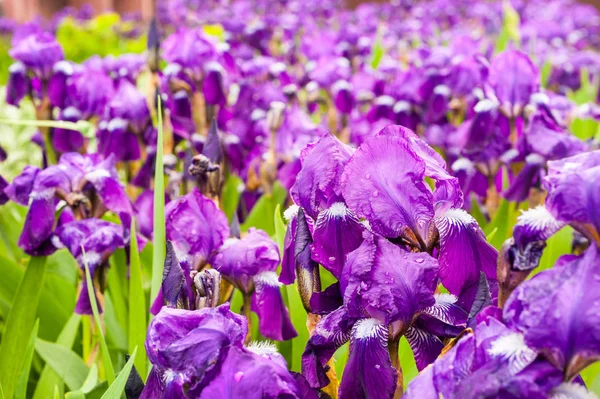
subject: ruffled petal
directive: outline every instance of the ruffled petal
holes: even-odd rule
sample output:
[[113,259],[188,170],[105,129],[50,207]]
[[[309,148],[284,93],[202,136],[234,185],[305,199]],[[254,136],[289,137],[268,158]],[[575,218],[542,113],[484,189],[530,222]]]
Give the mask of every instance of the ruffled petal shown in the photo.
[[[375,232],[389,238],[402,237],[415,245],[422,245],[427,234],[429,224],[434,215],[432,194],[424,181],[426,165],[424,161],[413,152],[406,140],[396,136],[375,136],[365,141],[348,162],[342,176],[342,191],[347,204],[361,217],[365,217]],[[398,170],[398,165],[403,165],[402,169]]]
[[304,209],[309,216],[316,219],[320,210],[326,208],[328,204],[340,199],[341,194],[340,179],[344,166],[352,154],[351,148],[345,145],[332,135],[326,134],[317,143],[304,149],[302,155],[302,167],[290,192],[294,202]]
[[360,317],[366,313],[375,318],[387,324],[399,321],[401,330],[408,328],[415,314],[420,311],[436,303],[433,294],[436,288],[438,268],[437,260],[425,253],[412,253],[401,248],[380,237],[376,237],[369,233],[365,233],[365,239],[359,248],[349,254],[347,260],[341,280],[341,287],[344,297],[344,301],[350,314],[356,317]]
[[279,250],[275,242],[264,231],[252,228],[243,239],[230,238],[226,240],[225,244],[221,247],[211,261],[212,266],[231,282],[235,284],[240,290],[246,294],[250,294],[252,290],[252,281],[254,277],[263,272],[272,272],[276,270],[280,260]]
[[440,237],[440,253],[439,257],[440,271],[440,279],[449,292],[458,296],[466,286],[477,284],[482,270],[489,280],[496,280],[496,265],[498,253],[487,241],[483,232],[474,218],[465,211],[460,209],[452,209],[435,219],[435,223],[438,229]]
[[166,206],[165,213],[167,238],[172,241],[177,248],[190,255],[197,256],[206,261],[212,253],[218,249],[229,235],[229,228],[227,218],[215,205],[212,201],[202,195],[195,187],[190,193],[171,202]]

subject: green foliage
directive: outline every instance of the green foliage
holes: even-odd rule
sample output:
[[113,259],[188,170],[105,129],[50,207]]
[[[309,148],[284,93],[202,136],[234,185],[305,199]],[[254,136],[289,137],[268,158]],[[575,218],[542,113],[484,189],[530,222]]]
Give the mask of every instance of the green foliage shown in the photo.
[[118,375],[114,382],[108,388],[101,398],[104,399],[119,399],[124,390],[127,380],[129,376],[135,360],[137,352],[137,347],[133,351],[129,360],[125,366]]
[[495,45],[495,52],[498,53],[505,50],[511,42],[518,47],[520,46],[520,18],[518,13],[512,6],[509,0],[504,0],[503,5],[503,24]]
[[24,357],[24,363],[18,383],[15,392],[15,399],[25,399],[27,392],[27,386],[31,368],[33,358],[35,342],[37,338],[39,326],[39,318],[35,324],[30,336],[26,351]]
[[89,373],[89,369],[79,355],[74,352],[70,349],[60,344],[37,339],[35,345],[36,352],[53,370],[64,382],[71,391],[76,391],[82,387]]
[[105,369],[107,380],[110,385],[113,382],[115,378],[114,370],[106,342],[102,326],[103,326],[99,314],[94,284],[90,274],[89,266],[85,260],[85,252],[82,246],[81,248],[84,260],[86,283],[96,329],[99,338],[102,358],[102,363]]
[[36,321],[36,312],[41,295],[46,269],[46,257],[32,257],[14,298],[6,321],[6,325],[0,346],[0,381],[5,397],[12,398],[15,392],[25,361],[23,355],[27,349],[30,335]]
[[108,55],[112,55],[116,56],[127,53],[141,53],[145,50],[146,44],[146,38],[143,34],[139,38],[133,39],[126,39],[118,34],[117,29],[122,22],[120,16],[115,13],[107,13],[98,16],[90,21],[83,23],[72,18],[65,18],[60,25],[56,33],[57,39],[64,49],[66,59],[78,62],[84,61],[92,56],[97,55],[104,57]]
[[147,321],[146,316],[147,312],[145,296],[142,278],[141,262],[138,250],[138,245],[135,226],[135,221],[132,220],[131,227],[130,252],[129,302],[128,348],[130,353],[135,352],[136,346],[139,350],[134,362],[137,370],[143,380],[145,380],[146,372],[146,354],[144,344],[146,339]]
[[270,194],[263,194],[256,203],[245,221],[241,226],[241,231],[248,231],[249,228],[254,227],[265,231],[271,236],[275,235],[275,222],[274,217],[277,206],[282,206],[287,196],[287,190],[278,182],[276,182],[273,187],[273,192]]
[[224,186],[222,195],[223,211],[227,217],[229,221],[231,221],[235,212],[237,209],[242,192],[241,187],[244,187],[242,179],[235,175],[231,174],[227,177]]
[[[63,390],[63,380],[52,367],[46,364],[43,369],[37,384],[36,387],[33,399],[42,399],[50,397],[53,393],[56,386],[59,390],[61,395]],[[64,326],[55,343],[62,346],[67,349],[71,349],[75,340],[81,321],[81,316],[77,314],[73,313],[68,321]]]
[[161,101],[159,97],[158,101],[157,146],[154,179],[154,212],[153,217],[154,245],[152,269],[152,280],[150,298],[150,304],[156,297],[161,287],[164,264],[164,260],[166,255],[166,237],[165,214],[164,181],[164,173],[163,154],[164,140]]

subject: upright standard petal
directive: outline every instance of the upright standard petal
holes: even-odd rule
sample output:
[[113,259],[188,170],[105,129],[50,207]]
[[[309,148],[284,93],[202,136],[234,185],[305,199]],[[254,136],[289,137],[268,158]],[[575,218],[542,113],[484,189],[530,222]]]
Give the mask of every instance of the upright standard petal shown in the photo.
[[434,220],[440,235],[439,274],[440,280],[450,293],[458,296],[467,287],[478,283],[480,276],[480,272],[484,272],[488,280],[496,280],[496,265],[498,253],[487,241],[483,232],[474,218],[462,209],[451,209]]
[[537,68],[525,53],[515,50],[505,50],[493,58],[489,71],[488,81],[494,91],[495,95],[501,103],[501,108],[507,117],[511,118],[519,115],[523,109],[529,102],[531,95],[535,93],[539,90],[540,80],[540,75]]
[[[432,193],[424,181],[426,165],[424,161],[412,150],[405,139],[394,136],[375,136],[365,141],[354,154],[346,166],[342,178],[342,192],[348,206],[360,216],[368,220],[374,232],[389,238],[401,237],[414,246],[423,247],[427,236],[430,222],[434,214]],[[397,169],[402,164],[401,170]]]
[[409,252],[391,243],[384,238],[375,236],[370,233],[365,233],[364,241],[357,249],[348,255],[346,264],[341,280],[341,290],[350,315],[361,318],[365,313],[386,324],[399,323],[397,331],[406,331],[416,313],[435,304],[434,293],[437,284],[438,270],[438,261],[425,253],[415,253]]
[[165,213],[167,238],[173,242],[175,246],[183,252],[199,257],[202,262],[206,261],[223,243],[229,235],[229,228],[227,218],[215,205],[212,201],[202,195],[195,187],[191,192],[169,203],[166,207]]
[[548,360],[563,372],[566,380],[570,380],[585,367],[595,361],[600,360],[600,319],[595,305],[600,303],[600,291],[597,287],[600,274],[600,259],[597,246],[591,245],[582,256],[566,255],[560,258],[555,267],[540,273],[530,280],[519,285],[508,300],[504,309],[504,318],[509,326],[522,332],[528,345],[544,353]]
[[262,272],[274,272],[279,264],[280,260],[279,250],[275,242],[264,231],[252,228],[243,239],[231,238],[227,239],[224,244],[218,251],[211,261],[212,266],[221,273],[224,277],[237,286],[240,290],[246,294],[252,293],[253,287],[253,278]]
[[320,210],[325,209],[328,205],[341,199],[340,179],[344,166],[352,154],[352,149],[328,133],[315,144],[307,147],[302,151],[302,167],[290,192],[295,203],[304,209],[309,216],[316,219]]

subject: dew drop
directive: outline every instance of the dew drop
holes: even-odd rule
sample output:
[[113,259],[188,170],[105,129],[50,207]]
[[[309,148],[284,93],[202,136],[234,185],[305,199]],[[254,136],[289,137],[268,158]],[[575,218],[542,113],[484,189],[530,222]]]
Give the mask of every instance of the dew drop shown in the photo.
[[377,197],[379,196],[379,192],[376,190],[372,193],[373,197]]
[[244,373],[240,371],[241,372],[237,372],[234,376],[235,383],[236,382],[241,382],[239,381],[243,378],[244,374]]
[[376,364],[375,367],[376,369],[380,369],[381,366],[378,364]]
[[415,259],[415,262],[419,264],[423,263],[424,261],[424,259],[422,258],[419,258]]
[[365,173],[365,179],[369,180],[371,178],[371,174],[367,173],[366,175]]
[[327,259],[331,262],[335,262],[336,260],[336,258],[332,256]]

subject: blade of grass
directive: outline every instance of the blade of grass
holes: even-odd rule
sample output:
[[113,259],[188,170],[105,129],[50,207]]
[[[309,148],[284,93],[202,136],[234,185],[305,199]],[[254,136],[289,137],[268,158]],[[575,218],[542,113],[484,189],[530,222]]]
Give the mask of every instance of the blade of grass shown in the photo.
[[2,385],[5,397],[13,398],[18,381],[24,362],[23,354],[26,352],[29,336],[34,327],[36,319],[36,312],[41,295],[46,269],[46,257],[32,257],[12,303],[6,322],[6,326],[0,347],[0,384]]
[[164,176],[163,153],[163,132],[162,109],[162,103],[159,96],[158,101],[157,145],[154,180],[154,215],[153,226],[154,238],[151,288],[150,303],[151,305],[158,294],[162,283],[162,279],[166,249],[165,203],[164,192]]
[[[58,386],[61,394],[62,394],[62,389],[63,381],[53,369],[49,365],[45,365],[43,369],[40,377],[37,383],[33,399],[44,399],[52,396],[54,391],[55,386]],[[80,315],[74,313],[65,325],[56,341],[56,343],[63,346],[68,349],[72,347],[77,335],[81,319]]]
[[39,319],[37,319],[29,339],[27,350],[24,357],[25,361],[21,375],[15,391],[15,399],[26,399],[27,387],[34,351],[35,341],[37,337],[38,333],[39,323]]
[[135,226],[135,220],[132,219],[131,227],[130,252],[130,267],[129,290],[129,331],[128,344],[129,352],[132,353],[136,347],[140,349],[137,354],[134,362],[140,376],[145,382],[146,372],[146,356],[144,344],[146,339],[146,312],[145,295],[143,287],[141,264]]
[[119,374],[113,383],[109,387],[106,391],[102,396],[101,399],[120,399],[121,395],[123,392],[127,381],[135,360],[137,352],[137,348],[135,348],[129,360]]
[[107,380],[111,385],[115,378],[115,374],[110,355],[106,342],[98,309],[96,296],[94,287],[87,262],[84,248],[81,246],[84,261],[86,282],[87,284],[87,288],[94,319],[97,329],[100,343],[102,360],[106,374]]

